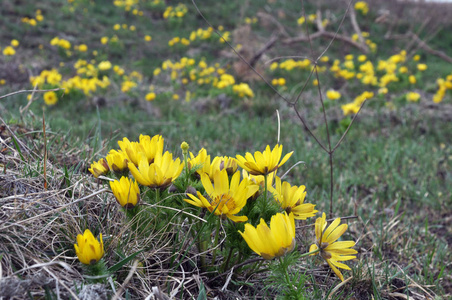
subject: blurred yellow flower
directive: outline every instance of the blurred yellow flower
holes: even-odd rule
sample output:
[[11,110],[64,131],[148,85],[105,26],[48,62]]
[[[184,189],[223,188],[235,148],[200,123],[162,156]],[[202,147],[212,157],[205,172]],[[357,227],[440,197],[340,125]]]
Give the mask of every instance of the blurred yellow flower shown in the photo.
[[305,22],[305,18],[306,17],[302,16],[301,17],[297,19],[297,24],[300,25],[304,24]]
[[130,209],[136,206],[140,200],[140,191],[137,182],[124,176],[119,179],[121,180],[116,180],[112,182],[110,180],[110,186],[115,197],[117,201],[120,205],[126,209]]
[[146,35],[144,38],[144,40],[149,42],[150,40],[151,42],[152,38],[150,35]]
[[341,220],[338,218],[333,221],[327,229],[327,225],[325,212],[321,217],[317,219],[315,225],[316,244],[311,244],[309,251],[310,252],[320,249],[320,254],[326,261],[337,276],[344,282],[344,277],[338,269],[339,268],[350,270],[350,267],[340,262],[357,258],[356,256],[350,255],[358,252],[354,249],[350,249],[355,245],[355,241],[337,241],[344,233],[347,229],[349,225],[345,224],[339,225]]
[[411,84],[416,84],[417,81],[415,76],[414,75],[410,75],[409,78],[410,85]]
[[356,11],[357,10],[360,11],[363,15],[367,15],[367,14],[369,10],[368,4],[364,1],[360,1],[356,2],[354,7]]
[[294,216],[291,212],[288,216],[287,213],[282,214],[278,213],[272,217],[270,223],[270,229],[262,218],[260,220],[260,224],[255,227],[249,223],[245,224],[244,232],[239,231],[239,232],[253,251],[265,259],[272,259],[275,257],[280,257],[293,250],[295,246],[295,227]]
[[350,114],[354,114],[358,113],[359,109],[360,109],[360,105],[355,104],[357,103],[352,102],[341,106],[341,107],[343,111],[344,116],[346,116]]
[[103,257],[104,253],[104,247],[102,238],[102,234],[100,234],[100,242],[95,238],[89,229],[86,229],[83,235],[79,234],[77,236],[77,244],[74,244],[75,251],[78,258],[80,262],[86,265],[91,265],[95,264]]
[[424,71],[429,67],[425,64],[418,64],[417,67],[418,70],[420,71]]
[[56,104],[58,100],[58,98],[56,93],[52,91],[51,91],[44,93],[43,97],[46,104],[50,106]]
[[78,47],[78,51],[82,52],[86,52],[88,49],[87,45],[85,44],[80,44]]
[[326,94],[327,98],[331,100],[336,100],[340,98],[341,96],[340,92],[333,90],[328,90]]
[[406,100],[410,102],[418,102],[420,98],[420,94],[415,92],[408,92],[406,95]]
[[15,39],[14,38],[11,42],[11,46],[16,47],[20,46],[19,45],[19,41]]
[[112,65],[110,61],[103,61],[98,64],[98,66],[99,70],[103,71],[108,70],[112,68]]
[[201,176],[201,181],[206,192],[207,196],[205,198],[198,190],[197,197],[187,193],[190,199],[183,199],[188,203],[198,207],[202,207],[206,208],[211,212],[223,218],[228,218],[235,222],[243,222],[249,219],[245,216],[236,216],[246,204],[247,199],[258,190],[258,186],[249,185],[247,180],[240,181],[240,172],[236,172],[232,177],[230,183],[226,169],[221,171],[217,171],[214,176],[213,185],[208,174],[204,173]]
[[105,45],[106,44],[108,43],[109,39],[109,38],[105,36],[100,39],[101,43]]
[[11,56],[15,55],[16,51],[15,50],[12,46],[8,46],[4,48],[3,51],[3,55],[7,56]]
[[153,92],[151,92],[147,94],[146,93],[145,100],[150,101],[151,101],[155,100],[156,96],[157,95]]
[[285,155],[283,159],[281,160],[283,146],[277,144],[272,151],[268,145],[263,153],[256,151],[253,156],[251,153],[247,152],[245,157],[238,155],[236,156],[237,162],[240,166],[252,175],[266,175],[275,171],[285,163],[290,157],[293,153],[293,151]]

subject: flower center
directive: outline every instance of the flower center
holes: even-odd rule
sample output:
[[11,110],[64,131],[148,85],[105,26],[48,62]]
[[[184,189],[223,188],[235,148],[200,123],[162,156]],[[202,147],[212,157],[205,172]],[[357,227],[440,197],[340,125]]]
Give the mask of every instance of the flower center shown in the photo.
[[228,211],[230,211],[234,209],[235,207],[235,202],[233,198],[228,194],[223,194],[213,198],[211,204],[213,210],[216,206],[217,208],[217,214],[221,214],[223,211],[224,206],[226,206]]

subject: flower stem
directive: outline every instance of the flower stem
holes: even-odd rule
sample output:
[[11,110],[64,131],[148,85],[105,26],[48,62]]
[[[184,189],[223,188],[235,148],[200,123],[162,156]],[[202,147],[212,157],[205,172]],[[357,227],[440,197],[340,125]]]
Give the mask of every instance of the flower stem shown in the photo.
[[316,253],[320,252],[321,249],[319,248],[310,252],[305,253],[300,255],[300,258],[306,257],[306,256],[315,254]]
[[183,154],[184,160],[185,176],[185,180],[184,178],[185,183],[184,188],[186,189],[188,187],[189,173],[190,173],[188,167],[188,157],[187,153],[184,152]]
[[217,219],[216,230],[214,244],[213,255],[212,260],[212,264],[215,264],[216,256],[217,252],[216,252],[218,244],[219,234],[221,222],[221,217],[218,217]]
[[280,266],[283,270],[284,268],[284,274],[288,288],[289,287],[291,288],[289,289],[295,292],[293,285],[290,279],[289,275],[287,271],[287,267],[284,266],[283,263],[281,255],[279,258]]
[[267,188],[268,174],[265,174],[264,177],[264,212],[265,212],[267,208],[267,203],[268,205],[267,200],[268,202],[267,195]]

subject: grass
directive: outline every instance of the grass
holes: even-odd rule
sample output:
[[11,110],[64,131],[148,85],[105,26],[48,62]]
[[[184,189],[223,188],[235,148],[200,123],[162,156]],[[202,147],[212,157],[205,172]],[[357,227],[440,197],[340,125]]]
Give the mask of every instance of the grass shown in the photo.
[[[124,265],[115,274],[113,291],[107,286],[100,287],[99,292],[138,298],[160,293],[185,298],[196,298],[200,295],[213,296],[258,298],[283,297],[285,285],[276,280],[265,282],[261,279],[278,274],[274,264],[262,263],[260,270],[248,265],[232,277],[223,276],[213,282],[217,272],[210,273],[200,267],[201,257],[193,242],[181,237],[192,229],[174,212],[162,210],[151,218],[152,233],[144,238],[124,224],[125,216],[110,193],[97,193],[105,184],[94,181],[87,170],[92,161],[104,156],[110,148],[118,149],[117,141],[125,137],[136,141],[140,134],[163,134],[167,149],[180,155],[179,144],[186,140],[194,153],[204,146],[211,155],[236,155],[263,149],[277,140],[278,124],[275,109],[280,110],[280,140],[286,152],[295,151],[290,163],[305,161],[289,172],[287,181],[306,186],[309,200],[320,211],[329,211],[330,168],[327,155],[307,132],[291,108],[260,83],[256,83],[256,97],[251,102],[243,101],[222,108],[215,97],[196,99],[189,103],[167,100],[144,102],[141,95],[121,93],[116,85],[104,95],[105,104],[99,105],[98,99],[86,97],[64,98],[54,107],[44,107],[42,101],[33,103],[22,116],[18,110],[28,104],[24,93],[0,100],[2,113],[0,173],[0,255],[3,272],[0,281],[0,294],[14,293],[23,298],[81,297],[83,288],[87,288],[73,248],[77,234],[90,227],[95,235],[102,232],[108,255],[106,261],[109,266],[140,251],[139,259]],[[344,239],[357,240],[358,258],[350,264],[352,271],[343,271],[351,280],[336,290],[339,282],[318,259],[293,260],[288,272],[302,290],[304,299],[319,299],[331,293],[333,299],[396,299],[406,297],[416,299],[449,297],[452,292],[451,277],[450,230],[452,163],[450,98],[433,107],[426,98],[417,104],[402,105],[395,112],[377,103],[368,103],[334,156],[334,216],[358,216],[348,221],[349,229]],[[190,5],[185,24],[166,24],[159,15],[138,19],[106,2],[101,5],[82,1],[75,15],[68,10],[64,15],[53,13],[68,5],[60,1],[47,2],[39,7],[45,12],[45,25],[40,29],[26,29],[17,21],[17,16],[32,15],[37,7],[30,5],[12,6],[13,1],[7,1],[5,19],[0,24],[7,25],[8,31],[1,36],[2,49],[13,38],[26,35],[20,46],[34,55],[18,55],[7,63],[24,65],[36,75],[39,71],[72,60],[59,57],[47,42],[58,33],[63,33],[75,41],[87,43],[90,50],[100,47],[99,37],[114,35],[113,25],[117,23],[137,24],[138,32],[120,36],[125,48],[102,51],[101,56],[117,64],[143,73],[146,77],[142,87],[152,83],[152,70],[168,57],[181,57],[185,52],[168,49],[167,42],[173,36],[186,36],[198,27],[207,27]],[[235,2],[218,10],[218,3],[207,1],[200,8],[209,19],[232,30],[242,20],[235,19],[236,11],[242,9],[244,16],[253,16],[265,3],[251,0],[248,10]],[[308,88],[300,102],[300,108],[312,130],[326,144],[326,133],[315,88]],[[429,67],[417,89],[432,93],[437,74],[448,74],[447,64],[437,58],[421,53]],[[395,41],[385,43],[382,37],[387,27],[358,18],[362,27],[378,34],[373,35],[380,49],[375,59],[398,51],[404,45]],[[287,2],[280,8],[277,3],[266,4],[272,11],[279,7],[286,16],[277,20],[289,28],[298,17],[299,5]],[[333,106],[328,112],[332,144],[340,140],[342,112]],[[213,43],[197,47],[198,55],[215,61],[225,49]],[[302,253],[306,251],[314,238],[310,228],[300,227],[297,249]],[[45,111],[48,154],[47,177],[43,177],[43,142],[41,113]],[[292,49],[272,48],[267,54],[272,57],[294,53],[308,53],[308,45],[294,45]],[[1,90],[1,94],[30,87],[27,82],[10,80]],[[353,49],[334,42],[327,55],[339,58]],[[271,29],[255,25],[253,35],[268,38]],[[153,38],[152,46],[146,45],[140,36],[150,32]],[[313,43],[316,50],[326,44],[316,39]],[[281,90],[284,95],[297,95],[293,89]],[[232,64],[235,59],[218,58],[224,64]],[[432,40],[431,45],[444,45],[439,38]],[[171,220],[169,224],[159,224],[159,217]],[[293,76],[292,81],[303,81],[305,77]],[[332,79],[326,79],[324,84],[339,84]],[[24,291],[10,290],[12,286],[19,286]],[[48,181],[48,189],[44,189],[44,179]],[[45,51],[37,50],[41,42]],[[441,30],[437,37],[445,37]],[[173,196],[162,201],[171,201]]]

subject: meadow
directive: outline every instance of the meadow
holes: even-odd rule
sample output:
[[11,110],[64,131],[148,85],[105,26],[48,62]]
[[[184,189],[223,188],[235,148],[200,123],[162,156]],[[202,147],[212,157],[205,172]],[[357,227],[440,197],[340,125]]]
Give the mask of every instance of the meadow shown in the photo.
[[389,1],[288,1],[260,0],[221,2],[216,1],[108,0],[52,0],[46,1],[2,0],[0,15],[0,248],[0,299],[412,299],[448,299],[452,294],[452,188],[452,36],[452,5]]

